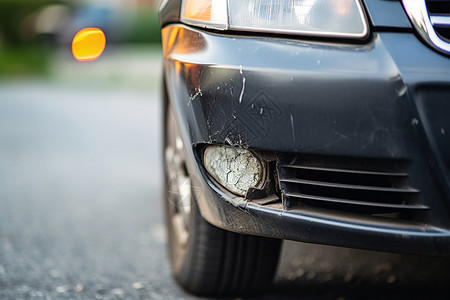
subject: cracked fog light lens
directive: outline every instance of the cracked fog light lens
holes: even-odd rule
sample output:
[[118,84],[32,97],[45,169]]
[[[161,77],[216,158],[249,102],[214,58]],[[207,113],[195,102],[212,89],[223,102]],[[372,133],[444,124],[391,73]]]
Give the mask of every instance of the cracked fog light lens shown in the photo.
[[228,190],[240,196],[245,196],[248,189],[251,188],[259,188],[263,185],[264,171],[263,165],[259,159],[250,151],[245,149],[227,146],[216,145],[214,146],[210,146],[205,150],[204,157],[204,165],[209,174],[219,183]]

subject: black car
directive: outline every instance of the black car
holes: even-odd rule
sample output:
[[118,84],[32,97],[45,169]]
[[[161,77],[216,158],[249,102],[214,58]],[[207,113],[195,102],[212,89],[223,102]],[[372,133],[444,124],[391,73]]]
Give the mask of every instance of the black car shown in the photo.
[[201,295],[239,295],[261,291],[269,286],[276,267],[282,239],[380,251],[429,255],[450,255],[450,1],[424,0],[285,0],[169,0],[162,2],[160,9],[164,57],[164,143],[167,223],[172,271],[179,284],[188,291]]

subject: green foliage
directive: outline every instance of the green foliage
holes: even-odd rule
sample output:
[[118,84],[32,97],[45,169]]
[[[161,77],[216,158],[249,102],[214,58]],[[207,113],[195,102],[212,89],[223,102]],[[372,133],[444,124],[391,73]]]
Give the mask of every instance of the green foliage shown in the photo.
[[12,47],[14,48],[0,49],[0,77],[7,76],[21,76],[34,74],[39,75],[47,73],[49,54],[46,49],[41,47]]
[[129,36],[127,39],[130,43],[161,43],[161,36],[159,19],[157,11],[153,10],[147,10],[145,11],[138,11],[134,17],[135,18],[131,28]]

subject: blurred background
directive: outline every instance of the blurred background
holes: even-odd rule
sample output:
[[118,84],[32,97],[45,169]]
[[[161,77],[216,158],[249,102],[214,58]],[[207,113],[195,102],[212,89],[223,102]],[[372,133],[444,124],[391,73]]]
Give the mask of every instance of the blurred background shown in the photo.
[[[159,91],[162,64],[159,22],[156,11],[160,1],[144,0],[0,0],[0,299],[149,299],[185,299],[185,295],[171,279],[166,256],[161,186],[160,100]],[[87,27],[99,27],[105,32],[107,40],[105,52],[98,60],[78,63],[72,56],[71,43],[76,32]]]
[[0,77],[21,77],[33,75],[43,76],[49,75],[56,51],[69,52],[72,39],[79,30],[89,27],[96,27],[102,29],[107,37],[108,46],[121,45],[157,45],[161,42],[157,12],[157,7],[159,0],[0,0]]
[[[162,208],[161,98],[160,92],[162,56],[157,8],[160,0],[0,0],[0,299],[194,299],[177,287],[170,274]],[[448,299],[448,283],[450,279],[450,263],[449,259],[416,257],[289,242],[285,242],[274,288],[262,299]],[[87,27],[99,27],[106,33],[107,49],[99,59],[89,62],[77,62],[71,54],[71,42],[76,32]]]

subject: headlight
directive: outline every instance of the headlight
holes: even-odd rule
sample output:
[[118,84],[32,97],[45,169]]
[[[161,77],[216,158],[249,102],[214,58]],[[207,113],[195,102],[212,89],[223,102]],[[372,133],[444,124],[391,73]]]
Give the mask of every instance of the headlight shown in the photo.
[[182,22],[193,25],[214,29],[225,30],[229,29],[234,30],[266,32],[270,32],[316,36],[354,38],[364,38],[368,33],[368,28],[366,18],[359,0],[182,0]]

